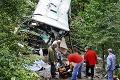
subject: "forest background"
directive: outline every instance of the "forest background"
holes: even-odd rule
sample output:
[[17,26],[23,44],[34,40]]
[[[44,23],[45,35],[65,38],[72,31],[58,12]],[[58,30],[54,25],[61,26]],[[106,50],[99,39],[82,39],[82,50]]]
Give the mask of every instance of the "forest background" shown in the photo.
[[[72,44],[78,43],[76,44],[80,46],[85,46],[86,44],[92,46],[92,50],[93,48],[97,53],[100,56],[107,55],[107,50],[108,48],[112,48],[113,49],[113,53],[116,55],[117,59],[117,64],[120,64],[120,38],[120,0],[72,0],[71,3],[71,17],[70,28],[73,28],[78,31],[72,32],[70,32],[71,40]],[[27,70],[23,67],[23,63],[28,63],[32,61],[27,59],[22,55],[21,56],[22,53],[27,52],[29,53],[29,51],[25,49],[27,48],[22,48],[16,44],[19,42],[22,42],[23,40],[26,36],[24,35],[20,35],[14,34],[14,31],[15,27],[20,27],[21,19],[22,18],[29,15],[32,15],[36,5],[37,5],[38,0],[0,0],[0,9],[1,7],[0,14],[0,80],[8,80],[12,79],[21,80],[28,80],[28,79],[32,80],[36,80],[40,78],[36,73]]]

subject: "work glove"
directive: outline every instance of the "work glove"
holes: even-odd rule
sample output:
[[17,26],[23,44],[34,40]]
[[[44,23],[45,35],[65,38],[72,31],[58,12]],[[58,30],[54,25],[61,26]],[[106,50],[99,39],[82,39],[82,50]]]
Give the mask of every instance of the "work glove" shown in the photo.
[[70,69],[66,72],[70,72],[72,70]]

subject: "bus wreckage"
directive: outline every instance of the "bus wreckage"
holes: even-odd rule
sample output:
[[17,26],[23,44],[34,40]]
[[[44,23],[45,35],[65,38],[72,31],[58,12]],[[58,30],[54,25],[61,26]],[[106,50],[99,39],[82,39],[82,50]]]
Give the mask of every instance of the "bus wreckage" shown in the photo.
[[65,36],[68,35],[69,29],[70,31],[69,27],[70,11],[71,11],[70,6],[71,0],[39,0],[39,1],[36,7],[32,17],[24,17],[24,22],[22,22],[22,28],[25,28],[21,30],[21,33],[27,33],[28,38],[29,39],[25,39],[25,41],[27,40],[28,42],[28,46],[31,46],[29,47],[37,49],[42,48],[47,48],[51,43],[52,45],[52,42],[56,40],[61,39]]

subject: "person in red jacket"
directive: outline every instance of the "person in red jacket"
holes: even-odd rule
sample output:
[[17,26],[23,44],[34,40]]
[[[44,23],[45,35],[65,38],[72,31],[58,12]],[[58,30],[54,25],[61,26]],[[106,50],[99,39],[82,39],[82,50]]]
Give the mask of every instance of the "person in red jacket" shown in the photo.
[[[67,57],[70,64],[71,64],[71,62],[77,63],[76,64],[73,69],[71,80],[76,80],[76,77],[81,78],[81,71],[82,65],[84,61],[83,62],[83,57],[76,52],[73,53],[68,55]],[[70,65],[70,70],[72,68]]]
[[[94,76],[94,68],[97,61],[97,56],[95,51],[91,50],[89,46],[86,46],[85,48],[86,54],[84,56],[84,60],[86,63],[86,77],[91,76],[91,80],[93,80]],[[91,69],[91,73],[89,73],[89,69]]]

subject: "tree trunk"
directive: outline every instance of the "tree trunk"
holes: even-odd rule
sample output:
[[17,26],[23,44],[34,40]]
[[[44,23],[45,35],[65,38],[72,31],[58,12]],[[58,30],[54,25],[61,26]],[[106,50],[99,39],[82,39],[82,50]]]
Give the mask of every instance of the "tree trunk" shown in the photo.
[[105,54],[104,49],[104,44],[102,44],[102,53],[103,65],[103,70],[105,70],[105,57],[104,54],[105,56],[104,52]]
[[74,52],[73,49],[73,48],[70,36],[70,31],[69,33],[69,40],[72,52]]

